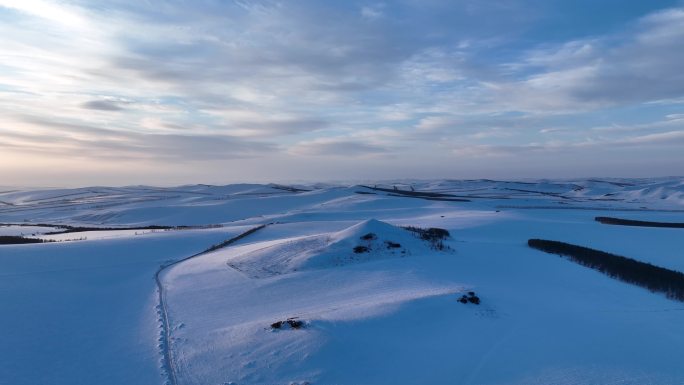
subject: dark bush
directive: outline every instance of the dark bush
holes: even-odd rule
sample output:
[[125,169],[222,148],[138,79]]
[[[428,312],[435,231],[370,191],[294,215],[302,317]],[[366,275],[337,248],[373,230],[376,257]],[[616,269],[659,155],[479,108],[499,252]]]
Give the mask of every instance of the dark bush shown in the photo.
[[304,322],[296,319],[297,318],[288,318],[287,320],[283,321],[279,321],[275,322],[270,325],[272,329],[282,329],[285,325],[289,325],[290,328],[295,329],[299,329],[303,327],[304,326]]
[[421,239],[430,242],[432,248],[438,250],[442,250],[449,249],[445,244],[444,246],[443,240],[451,236],[447,230],[439,228],[430,228],[426,229],[412,226],[407,226],[403,228],[414,233]]
[[401,247],[401,244],[390,241],[386,241],[385,243],[386,243],[388,249],[399,248]]
[[357,254],[366,253],[370,251],[370,250],[368,247],[359,245],[361,246],[358,246],[354,247],[353,251]]
[[464,304],[471,303],[478,305],[480,304],[480,298],[476,296],[475,292],[471,291],[470,291],[466,294],[468,295],[463,295],[460,297],[458,301]]
[[360,239],[365,240],[374,240],[378,237],[373,233],[369,233],[360,237]]
[[472,303],[478,305],[480,304],[480,298],[476,296],[469,296],[467,300]]
[[447,230],[439,228],[428,228],[426,232],[426,236],[430,239],[444,239],[449,238],[450,234]]
[[448,238],[450,234],[447,230],[439,228],[430,228],[426,229],[412,226],[407,226],[403,229],[416,233],[421,239],[426,240],[434,241],[441,240]]
[[304,325],[303,321],[298,320],[294,319],[288,319],[287,322],[293,329],[299,329],[303,327]]

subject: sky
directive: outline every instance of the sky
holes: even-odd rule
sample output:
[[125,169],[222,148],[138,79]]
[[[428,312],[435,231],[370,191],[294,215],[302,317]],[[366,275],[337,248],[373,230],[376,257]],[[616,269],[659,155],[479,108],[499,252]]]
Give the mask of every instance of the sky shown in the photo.
[[384,180],[406,178],[523,178],[638,177],[681,175],[684,165],[684,1],[656,0],[430,0],[364,1],[174,0],[170,1],[0,0],[0,186],[166,185],[200,183]]

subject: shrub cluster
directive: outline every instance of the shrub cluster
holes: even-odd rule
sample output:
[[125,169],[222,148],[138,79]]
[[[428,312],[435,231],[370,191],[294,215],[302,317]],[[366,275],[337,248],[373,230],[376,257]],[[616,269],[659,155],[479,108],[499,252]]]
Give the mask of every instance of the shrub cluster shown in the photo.
[[[359,245],[354,247],[353,252],[357,254],[366,253],[371,251],[371,245],[370,241],[377,240],[377,235],[371,232],[364,235],[360,237],[361,240],[369,242],[365,245]],[[384,241],[385,244],[388,250],[389,249],[401,248],[401,244],[391,241]]]
[[377,239],[377,237],[374,233],[370,232],[372,233],[368,233],[360,237],[361,240],[365,240],[369,241]]
[[480,304],[480,298],[472,291],[471,291],[466,294],[468,295],[463,295],[460,297],[458,301],[464,304],[471,303],[478,305]]
[[584,247],[556,241],[537,239],[529,239],[528,246],[548,253],[557,254],[579,264],[599,271],[613,278],[646,288],[653,292],[662,292],[669,298],[684,302],[684,273],[664,268],[629,258],[608,253]]
[[359,246],[355,246],[353,249],[353,252],[357,254],[366,253],[370,251],[369,247],[360,245]]
[[449,231],[444,229],[438,228],[421,228],[413,226],[405,226],[403,228],[414,233],[421,239],[430,242],[432,248],[439,250],[444,250],[449,248],[445,244],[444,246],[443,240],[447,239],[450,235]]
[[401,244],[390,241],[385,241],[385,245],[386,244],[388,249],[399,248],[401,248]]
[[270,325],[272,329],[280,329],[286,326],[286,325],[290,327],[292,329],[300,329],[305,326],[304,322],[295,318],[288,318],[287,320],[283,321],[279,321],[275,322]]

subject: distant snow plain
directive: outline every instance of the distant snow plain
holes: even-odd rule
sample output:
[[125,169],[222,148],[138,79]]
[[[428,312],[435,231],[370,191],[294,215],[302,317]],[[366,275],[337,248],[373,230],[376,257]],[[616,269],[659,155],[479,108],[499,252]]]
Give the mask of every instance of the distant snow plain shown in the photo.
[[[684,178],[549,180],[517,182],[481,180],[402,181],[365,185],[198,185],[163,188],[141,186],[7,191],[0,193],[0,235],[20,235],[58,241],[24,245],[0,245],[0,331],[0,384],[587,384],[684,384],[684,304],[526,246],[528,238],[545,238],[594,248],[684,272],[684,229],[613,226],[595,222],[595,216],[684,223]],[[169,328],[162,326],[155,275],[163,267],[265,223],[266,227],[234,243],[161,270]],[[443,250],[438,250],[400,226],[435,227],[450,231]],[[50,235],[62,225],[123,229]],[[303,321],[302,328],[272,328],[270,324],[292,318]],[[482,299],[480,305],[459,303],[458,298],[472,290]],[[151,225],[182,227],[160,230],[129,229]],[[355,253],[353,248],[363,244],[367,252]]]

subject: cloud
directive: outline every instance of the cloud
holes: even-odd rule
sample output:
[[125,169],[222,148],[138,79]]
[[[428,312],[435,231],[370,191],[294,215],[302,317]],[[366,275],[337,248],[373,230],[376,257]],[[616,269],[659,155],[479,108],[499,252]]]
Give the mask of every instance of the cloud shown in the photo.
[[676,114],[670,114],[666,115],[666,119],[669,120],[673,121],[674,120],[684,120],[684,115],[683,113],[680,113]]
[[217,119],[215,124],[216,130],[225,131],[235,136],[254,137],[265,137],[284,136],[296,134],[309,133],[322,130],[330,126],[330,122],[325,120],[313,117],[299,116],[295,114],[273,112],[267,116],[251,110],[235,109],[205,108],[204,111],[210,114]]
[[465,157],[496,157],[528,155],[538,153],[556,154],[561,153],[605,153],[618,149],[632,149],[637,148],[642,150],[664,148],[681,148],[684,144],[684,131],[670,131],[666,132],[618,138],[587,139],[579,142],[550,141],[541,143],[533,143],[513,145],[456,145],[452,147],[452,151],[455,155]]
[[680,130],[684,130],[684,115],[680,114],[670,114],[665,116],[665,120],[659,120],[636,124],[614,124],[607,126],[600,126],[592,127],[591,130],[601,133],[620,134],[618,133],[645,131],[667,131],[679,129]]
[[[517,155],[523,162],[531,156],[545,156],[545,165],[554,166],[554,151],[600,151],[600,147],[638,149],[671,148],[680,142],[675,132],[681,131],[681,105],[684,98],[684,47],[684,9],[674,8],[645,13],[658,5],[642,3],[639,16],[630,8],[618,14],[605,11],[600,21],[569,14],[584,23],[561,26],[568,6],[563,1],[507,0],[494,2],[437,0],[388,2],[244,1],[170,1],[163,3],[114,1],[103,3],[89,0],[0,2],[0,136],[3,146],[50,160],[54,156],[101,161],[119,157],[158,164],[167,160],[207,161],[222,170],[224,160],[248,157],[254,160],[254,168],[265,167],[277,156],[307,159],[329,157],[350,173],[355,169],[349,157],[393,158],[400,151],[445,165],[456,155],[487,158],[493,154]],[[575,5],[574,12],[600,7]],[[413,159],[394,162],[401,169]],[[651,157],[638,155],[647,165]]]
[[315,140],[302,142],[297,144],[289,149],[289,154],[304,156],[341,157],[360,157],[375,156],[387,153],[388,149],[376,144],[371,143],[362,140],[345,138],[321,138]]
[[83,103],[82,106],[83,108],[87,109],[105,111],[120,111],[124,109],[117,103],[112,101],[104,100],[93,100]]
[[621,145],[656,145],[679,146],[684,145],[684,130],[682,131],[672,131],[645,135],[628,138],[616,141],[615,143]]
[[535,71],[523,80],[515,83],[505,83],[501,86],[505,91],[501,96],[512,101],[515,92],[520,96],[517,103],[521,110],[539,110],[566,111],[581,109],[596,109],[601,107],[646,102],[679,97],[684,93],[684,73],[679,69],[684,61],[684,29],[680,28],[684,21],[684,9],[668,9],[644,17],[637,22],[633,30],[590,40],[570,41],[559,46],[532,50],[523,62],[510,64],[515,68]]
[[[295,2],[286,7],[262,4],[258,9],[226,6],[223,12],[228,18],[207,18],[205,14],[200,15],[188,14],[183,21],[190,33],[181,35],[178,39],[168,39],[164,27],[156,31],[156,24],[151,24],[152,33],[142,37],[136,35],[134,40],[125,35],[121,37],[128,46],[129,53],[114,58],[111,63],[114,73],[123,71],[153,82],[160,82],[177,87],[201,84],[212,89],[220,87],[224,94],[250,102],[234,92],[246,84],[251,91],[256,92],[263,98],[293,96],[297,89],[300,100],[309,94],[332,93],[371,88],[388,80],[394,70],[392,64],[410,55],[413,48],[404,44],[392,45],[395,35],[392,29],[370,25],[351,18],[344,10],[325,7],[306,7]],[[346,22],[320,23],[333,17]]]
[[34,133],[13,132],[5,132],[0,140],[0,146],[45,155],[98,160],[142,160],[160,162],[167,160],[181,161],[220,160],[256,157],[266,152],[273,154],[279,152],[276,147],[267,143],[251,141],[224,135],[192,135],[127,132],[78,124],[27,117],[22,120],[33,128]]
[[23,0],[19,1],[5,0],[0,0],[0,7],[4,7],[17,10],[28,15],[39,17],[68,27],[82,27],[87,23],[84,17],[73,7],[62,4],[49,1],[39,0]]
[[283,120],[246,121],[246,122],[239,121],[231,122],[230,134],[237,136],[258,136],[263,137],[268,136],[272,137],[278,135],[286,135],[298,133],[307,133],[323,129],[328,126],[328,122],[322,120],[308,119],[287,119]]
[[373,20],[383,17],[384,13],[383,12],[384,4],[377,4],[375,5],[370,5],[361,7],[361,16],[366,19]]
[[453,154],[459,157],[471,158],[474,157],[498,157],[516,155],[533,152],[546,151],[551,148],[543,145],[527,144],[529,145],[469,145],[457,146],[452,149]]

